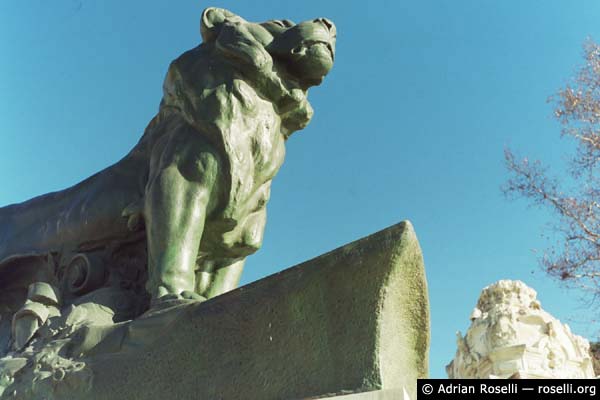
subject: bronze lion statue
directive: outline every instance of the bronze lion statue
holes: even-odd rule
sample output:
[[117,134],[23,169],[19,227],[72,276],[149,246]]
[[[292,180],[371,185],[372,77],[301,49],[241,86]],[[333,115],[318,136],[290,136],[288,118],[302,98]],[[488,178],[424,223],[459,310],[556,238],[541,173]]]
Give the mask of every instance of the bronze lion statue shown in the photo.
[[[151,120],[138,144],[120,161],[72,187],[0,209],[0,304],[8,311],[31,282],[41,281],[65,289],[65,296],[77,297],[111,285],[142,280],[151,299],[211,298],[237,286],[245,258],[261,247],[271,183],[284,160],[286,139],[295,131],[304,128],[311,119],[312,110],[307,100],[307,89],[320,83],[333,66],[336,35],[335,25],[324,17],[296,24],[288,20],[275,20],[253,24],[224,9],[207,8],[201,16],[202,43],[171,63],[164,84],[164,95],[157,115]],[[144,275],[126,278],[131,263],[143,264]]]

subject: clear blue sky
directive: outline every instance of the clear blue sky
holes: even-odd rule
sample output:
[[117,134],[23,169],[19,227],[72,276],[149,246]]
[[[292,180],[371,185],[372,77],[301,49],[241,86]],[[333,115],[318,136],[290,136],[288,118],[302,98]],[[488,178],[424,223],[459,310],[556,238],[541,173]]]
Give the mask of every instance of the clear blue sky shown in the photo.
[[[508,144],[524,153],[559,165],[569,144],[560,139],[546,98],[566,83],[581,62],[581,45],[588,36],[600,38],[600,4],[596,1],[378,1],[360,2],[311,0],[295,1],[165,1],[9,0],[0,2],[0,183],[0,205],[23,201],[36,195],[64,188],[117,161],[135,144],[159,105],[162,81],[169,61],[200,42],[198,16],[207,5],[225,7],[253,21],[287,17],[297,22],[323,15],[335,21],[338,31],[336,65],[322,86],[312,90],[310,98],[316,114],[310,125],[289,140],[287,159],[274,184],[264,247],[248,260],[243,282],[250,282],[408,218],[416,228],[426,261],[432,312],[431,377],[445,377],[444,365],[454,356],[456,331],[467,329],[469,315],[483,287],[502,278],[521,279],[538,290],[543,307],[562,320],[590,315],[573,293],[562,290],[539,270],[534,249],[545,248],[539,233],[552,216],[528,207],[525,202],[506,202],[499,189],[504,180],[503,147]],[[593,336],[597,331],[582,324],[572,323],[575,332]]]

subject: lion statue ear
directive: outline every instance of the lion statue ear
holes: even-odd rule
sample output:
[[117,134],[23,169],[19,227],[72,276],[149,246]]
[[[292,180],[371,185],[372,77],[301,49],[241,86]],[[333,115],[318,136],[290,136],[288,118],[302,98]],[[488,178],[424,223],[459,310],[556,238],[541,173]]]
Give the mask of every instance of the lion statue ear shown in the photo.
[[223,8],[209,7],[204,10],[201,17],[201,22],[200,31],[204,42],[214,41],[217,37],[222,24],[227,20],[236,20],[243,21],[243,19],[237,15]]

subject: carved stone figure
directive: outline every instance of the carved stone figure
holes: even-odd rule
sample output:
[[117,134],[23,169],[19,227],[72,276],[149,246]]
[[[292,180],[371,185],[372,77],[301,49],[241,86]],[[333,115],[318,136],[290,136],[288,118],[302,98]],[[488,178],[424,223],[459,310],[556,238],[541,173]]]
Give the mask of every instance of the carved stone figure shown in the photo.
[[457,334],[457,351],[453,360],[446,368],[449,378],[594,378],[588,341],[582,337],[572,334],[568,325],[562,323],[541,308],[536,292],[520,281],[502,280],[483,289],[476,307],[471,315],[471,324],[465,336]]
[[261,247],[271,182],[284,160],[286,138],[309,123],[313,112],[307,100],[307,88],[319,84],[333,66],[336,30],[332,21],[322,18],[295,24],[288,20],[275,20],[254,24],[224,9],[208,8],[201,16],[202,44],[182,55],[170,65],[164,84],[164,94],[158,114],[152,119],[138,144],[119,162],[72,187],[0,209],[0,303],[7,313],[22,304],[26,290],[34,282],[45,282],[57,287],[68,303],[100,288],[117,287],[142,293],[144,284],[153,301],[180,298],[202,299],[213,297],[237,286],[245,258]]

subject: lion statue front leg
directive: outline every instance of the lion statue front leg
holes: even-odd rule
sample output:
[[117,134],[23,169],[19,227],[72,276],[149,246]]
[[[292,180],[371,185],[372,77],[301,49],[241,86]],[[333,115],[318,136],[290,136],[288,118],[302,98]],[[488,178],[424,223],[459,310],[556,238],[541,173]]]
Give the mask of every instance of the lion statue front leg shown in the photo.
[[214,207],[217,200],[217,189],[219,165],[218,157],[210,145],[192,128],[186,125],[160,138],[154,146],[150,164],[149,178],[146,188],[144,210],[147,238],[148,258],[148,274],[147,289],[151,296],[153,302],[165,298],[194,298],[196,286],[195,278],[197,257],[206,219]]
[[196,274],[196,293],[207,299],[217,296],[234,289],[238,286],[245,262],[245,258],[231,259],[227,258],[214,261],[205,260],[201,262],[198,266]]

